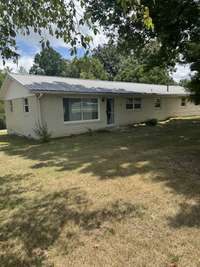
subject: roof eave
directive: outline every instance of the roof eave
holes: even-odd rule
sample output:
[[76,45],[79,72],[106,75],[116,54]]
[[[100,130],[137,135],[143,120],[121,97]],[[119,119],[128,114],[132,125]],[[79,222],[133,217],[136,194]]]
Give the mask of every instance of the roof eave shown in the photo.
[[171,94],[170,93],[164,94],[155,93],[139,92],[78,92],[70,91],[54,90],[56,91],[50,90],[35,90],[33,89],[29,91],[34,94],[51,94],[55,95],[64,94],[74,95],[72,94],[83,95],[122,95],[130,95],[137,94],[142,95],[157,96],[170,97],[181,96],[185,96],[190,95],[189,93]]

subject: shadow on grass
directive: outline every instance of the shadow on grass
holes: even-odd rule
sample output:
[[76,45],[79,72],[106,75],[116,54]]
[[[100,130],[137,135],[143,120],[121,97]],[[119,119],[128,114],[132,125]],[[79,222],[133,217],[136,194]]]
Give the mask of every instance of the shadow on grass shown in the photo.
[[169,223],[171,227],[175,228],[184,227],[182,226],[189,227],[200,227],[200,203],[198,202],[194,204],[191,204],[183,203],[180,205],[180,209],[178,213],[175,217],[171,218],[169,218]]
[[[200,128],[200,120],[194,120],[187,121],[182,120],[155,127],[141,127],[111,133],[92,133],[92,135],[84,135],[54,140],[47,144],[41,144],[18,137],[0,136],[0,151],[10,156],[15,156],[33,160],[32,170],[49,167],[55,168],[59,172],[64,172],[75,170],[80,173],[88,173],[103,182],[107,179],[117,179],[140,174],[142,180],[148,173],[148,178],[154,182],[162,182],[176,194],[180,194],[190,199],[199,199],[200,193],[200,144],[199,140]],[[102,223],[112,220],[121,220],[129,216],[138,216],[138,207],[130,203],[119,202],[109,203],[107,207],[93,211],[89,210],[90,202],[85,193],[78,188],[72,188],[67,191],[51,194],[28,201],[23,195],[23,187],[18,190],[8,184],[14,180],[16,184],[19,177],[6,176],[0,179],[7,184],[0,198],[4,202],[0,206],[3,210],[10,207],[14,210],[9,220],[1,224],[0,233],[0,242],[6,246],[0,250],[5,251],[0,258],[0,266],[44,266],[45,250],[58,239],[63,227],[71,224],[75,225],[82,231],[92,231],[100,227]],[[180,207],[180,213],[169,219],[170,227],[194,226],[200,227],[200,204],[197,200],[196,206]],[[69,228],[66,235],[70,242],[77,240],[71,247],[79,245],[78,233]],[[13,251],[14,242],[18,242],[25,254]]]
[[[32,170],[49,167],[55,167],[57,171],[61,172],[66,171],[77,170],[81,173],[90,173],[101,180],[125,177],[136,174],[144,174],[153,171],[161,171],[166,180],[173,183],[168,175],[165,162],[170,162],[174,154],[179,161],[179,155],[187,153],[195,153],[196,161],[200,162],[198,155],[200,148],[199,138],[200,126],[200,120],[182,120],[172,121],[167,124],[163,124],[156,127],[147,127],[127,128],[127,131],[116,131],[111,133],[103,132],[88,134],[66,138],[55,139],[46,144],[40,144],[36,142],[17,137],[4,135],[0,135],[0,143],[4,144],[0,146],[0,150],[11,156],[17,156],[35,161],[32,166]],[[184,165],[177,167],[185,168]],[[199,172],[198,164],[196,166]]]
[[77,246],[81,245],[79,238],[79,231],[92,231],[101,227],[102,224],[113,220],[118,221],[123,220],[129,217],[135,217],[142,216],[143,212],[143,208],[141,206],[119,201],[109,203],[104,207],[94,210],[90,210],[91,202],[85,193],[78,188],[71,188],[67,190],[56,192],[32,199],[25,199],[19,204],[17,200],[15,206],[7,220],[0,224],[0,266],[5,267],[18,266],[22,267],[43,266],[47,256],[47,250],[59,237],[65,226],[65,242],[67,245],[65,253],[69,253]]

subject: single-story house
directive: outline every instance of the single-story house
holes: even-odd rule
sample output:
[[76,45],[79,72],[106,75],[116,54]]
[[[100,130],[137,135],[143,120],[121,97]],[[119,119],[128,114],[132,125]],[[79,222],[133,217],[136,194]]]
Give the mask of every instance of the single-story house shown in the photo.
[[21,74],[8,74],[0,93],[0,98],[5,101],[5,108],[7,128],[9,134],[15,134],[29,137],[36,138],[35,129],[36,125],[46,125],[52,137],[58,137],[81,133],[91,130],[101,129],[112,126],[118,126],[141,122],[153,118],[163,120],[169,117],[200,115],[200,107],[187,100],[188,93],[183,87],[148,84],[92,80],[45,76]]

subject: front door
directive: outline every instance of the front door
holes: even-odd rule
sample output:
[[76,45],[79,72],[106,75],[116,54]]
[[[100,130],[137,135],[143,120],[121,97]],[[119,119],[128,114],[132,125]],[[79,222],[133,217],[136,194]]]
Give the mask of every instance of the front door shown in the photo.
[[114,98],[107,98],[106,110],[107,114],[107,124],[109,125],[113,125],[114,123]]

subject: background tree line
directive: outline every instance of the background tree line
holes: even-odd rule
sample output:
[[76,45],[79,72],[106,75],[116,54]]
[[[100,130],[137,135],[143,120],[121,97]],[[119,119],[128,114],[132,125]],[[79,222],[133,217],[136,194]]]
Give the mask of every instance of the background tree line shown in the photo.
[[72,60],[66,60],[56,51],[48,45],[47,46],[43,46],[41,52],[36,54],[34,60],[34,64],[30,70],[30,74],[70,77],[74,78],[93,79],[118,81],[146,83],[169,84],[174,84],[173,80],[170,76],[167,68],[163,66],[161,67],[157,66],[149,67],[149,62],[151,59],[155,44],[153,43],[139,55],[135,54],[130,55],[125,53],[120,53],[116,45],[110,41],[108,44],[98,47],[92,51],[90,55],[80,58],[76,58]]

